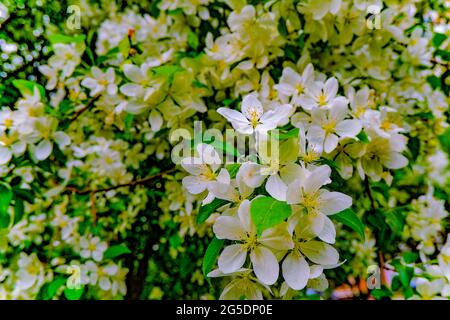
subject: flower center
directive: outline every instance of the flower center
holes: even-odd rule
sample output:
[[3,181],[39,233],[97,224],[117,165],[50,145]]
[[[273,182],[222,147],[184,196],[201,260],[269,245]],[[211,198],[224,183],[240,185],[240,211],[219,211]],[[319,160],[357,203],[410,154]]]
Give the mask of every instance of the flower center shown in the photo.
[[253,234],[247,234],[247,238],[244,241],[244,247],[247,251],[251,251],[255,249],[258,244],[257,237]]
[[303,197],[300,203],[308,212],[314,212],[318,206],[318,197],[316,193],[312,193],[314,194],[303,194]]
[[327,103],[327,98],[323,93],[319,95],[317,99],[318,101],[319,106],[325,106]]
[[204,180],[209,181],[214,180],[216,177],[215,173],[211,170],[208,166],[204,165],[203,171],[201,175],[202,176]]
[[323,130],[328,134],[333,133],[335,130],[336,124],[336,120],[330,120],[329,122],[323,125]]
[[4,121],[4,126],[7,128],[11,128],[13,124],[13,120],[10,118],[6,118]]

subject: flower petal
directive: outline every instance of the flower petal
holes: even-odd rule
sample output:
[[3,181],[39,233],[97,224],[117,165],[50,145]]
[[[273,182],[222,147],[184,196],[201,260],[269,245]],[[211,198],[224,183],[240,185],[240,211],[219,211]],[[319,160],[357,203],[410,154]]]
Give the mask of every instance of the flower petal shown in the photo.
[[339,259],[339,255],[336,249],[330,245],[320,241],[307,241],[309,242],[300,243],[300,249],[303,254],[310,260],[315,263],[323,265],[329,265],[336,264]]
[[213,227],[213,231],[218,239],[239,240],[246,236],[246,231],[243,226],[241,222],[237,217],[227,216],[221,216],[216,219]]
[[235,244],[226,247],[222,252],[218,260],[218,266],[220,271],[224,273],[229,273],[234,272],[241,268],[245,262],[247,254],[246,250],[244,248],[241,244]]
[[259,245],[250,253],[250,258],[252,262],[255,274],[260,281],[264,284],[270,285],[276,282],[279,274],[279,266],[276,258],[274,254],[268,249],[263,246]]
[[282,264],[282,270],[283,276],[285,280],[290,287],[295,290],[299,290],[303,289],[306,285],[309,278],[310,273],[310,269],[308,264],[303,256],[294,251],[287,255]]
[[323,213],[328,215],[339,212],[350,207],[352,204],[352,198],[349,196],[339,192],[331,192],[323,190],[319,198],[319,210]]

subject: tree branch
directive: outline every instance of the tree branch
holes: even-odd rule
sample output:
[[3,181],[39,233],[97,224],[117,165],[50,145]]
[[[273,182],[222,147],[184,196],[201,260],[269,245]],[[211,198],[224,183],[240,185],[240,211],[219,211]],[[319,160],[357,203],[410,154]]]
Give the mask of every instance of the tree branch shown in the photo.
[[71,123],[75,122],[78,118],[80,116],[86,111],[91,108],[96,101],[100,98],[100,95],[97,95],[97,96],[90,100],[86,106],[76,112],[74,116],[70,121],[70,123]]

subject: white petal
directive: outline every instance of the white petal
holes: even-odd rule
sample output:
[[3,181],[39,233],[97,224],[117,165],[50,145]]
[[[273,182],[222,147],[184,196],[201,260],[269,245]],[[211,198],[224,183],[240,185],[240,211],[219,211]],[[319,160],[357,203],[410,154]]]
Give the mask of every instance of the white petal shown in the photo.
[[338,124],[335,129],[335,132],[341,137],[349,137],[353,138],[361,131],[362,127],[360,121],[356,120],[344,120]]
[[336,231],[335,227],[332,221],[327,217],[323,215],[322,215],[324,218],[324,222],[322,230],[319,235],[319,238],[323,241],[331,244],[335,243]]
[[246,231],[242,225],[240,220],[236,217],[228,216],[221,216],[216,219],[216,221],[213,226],[213,230],[215,234],[218,239],[239,240],[245,238],[246,235]]
[[222,108],[217,108],[217,112],[224,117],[230,122],[232,123],[233,127],[240,127],[244,126],[249,125],[249,122],[247,118],[240,112],[227,108]]
[[307,139],[310,144],[318,145],[319,146],[323,146],[323,145],[325,138],[325,132],[321,127],[317,126],[314,125],[309,128],[307,134]]
[[331,153],[337,146],[339,139],[335,134],[328,134],[325,139],[324,144],[324,151],[327,153]]
[[238,209],[238,217],[240,221],[240,223],[245,231],[249,233],[255,233],[255,227],[251,219],[250,212],[250,201],[246,198],[240,205]]
[[145,78],[140,68],[135,65],[130,64],[126,64],[123,66],[123,70],[126,77],[132,81],[138,83],[139,83],[146,79]]
[[331,182],[330,177],[331,173],[331,169],[328,165],[324,165],[319,167],[318,167],[313,170],[308,177],[306,181],[303,182],[305,192],[309,194],[317,191],[322,186]]
[[156,132],[160,130],[163,123],[163,119],[161,115],[157,110],[153,109],[150,114],[149,118],[149,122],[151,126],[152,130]]
[[315,263],[323,265],[329,265],[336,264],[339,259],[339,255],[336,249],[330,245],[320,241],[312,241],[307,241],[309,242],[300,243],[300,248],[302,253],[310,260]]
[[198,177],[194,176],[188,176],[183,178],[182,183],[184,187],[189,192],[192,194],[198,194],[202,192],[206,189],[207,185],[205,182]]
[[314,265],[310,266],[310,279],[313,279],[319,277],[323,272],[323,267],[320,265]]
[[299,290],[303,289],[306,285],[310,274],[310,270],[309,266],[304,257],[300,255],[294,251],[286,256],[282,264],[282,270],[283,276],[289,286],[290,287],[295,290]]
[[230,273],[236,271],[242,267],[245,262],[247,254],[246,250],[245,250],[241,244],[235,244],[226,247],[222,252],[218,260],[218,266],[220,270],[224,273]]
[[47,159],[50,155],[52,151],[53,147],[52,143],[50,141],[43,139],[34,149],[34,155],[36,158],[36,159],[41,161]]
[[349,196],[339,192],[330,192],[324,190],[321,194],[319,198],[319,210],[323,213],[328,215],[339,212],[350,207],[352,204],[352,198]]
[[181,160],[181,166],[188,172],[193,175],[199,175],[205,171],[205,168],[203,164],[201,159],[197,157],[189,157]]
[[294,180],[291,184],[289,184],[287,189],[286,200],[288,204],[296,204],[300,202],[300,197],[302,185],[302,183],[300,179],[296,179],[298,180]]
[[64,148],[66,146],[70,144],[71,140],[69,136],[65,133],[61,131],[58,131],[54,133],[54,138],[56,142],[60,148]]
[[287,186],[281,179],[277,174],[273,175],[271,175],[268,179],[265,186],[267,192],[274,198],[281,201],[285,201],[286,199],[287,190]]
[[122,85],[120,88],[120,92],[127,96],[132,97],[138,97],[142,95],[143,94],[143,90],[142,86],[136,84],[130,83],[129,83]]
[[334,99],[338,90],[338,82],[336,78],[332,77],[326,81],[324,88],[325,93],[329,100],[330,99]]
[[262,116],[263,112],[262,104],[261,103],[258,99],[255,94],[247,94],[243,99],[241,108],[243,113],[247,119],[251,120],[253,116],[253,114],[255,114],[257,119],[258,119]]
[[12,156],[12,153],[10,149],[6,147],[4,147],[0,145],[0,165],[3,165],[7,163],[11,160]]
[[259,280],[264,284],[270,285],[276,282],[279,274],[279,266],[276,258],[274,254],[268,249],[260,245],[259,244],[250,254],[250,258],[252,262],[254,271]]
[[396,152],[392,152],[389,154],[389,158],[383,163],[387,168],[392,169],[397,169],[405,167],[408,163],[408,159],[401,154]]
[[255,163],[247,162],[241,165],[237,174],[237,179],[239,180],[243,179],[242,180],[246,185],[250,187],[255,188],[259,187],[263,182],[266,177],[266,176],[262,175],[261,172],[263,167],[260,165]]
[[211,165],[217,165],[212,169],[217,169],[218,167],[219,166],[216,166],[221,164],[221,160],[219,155],[216,151],[213,146],[203,143],[199,143],[196,148],[198,152],[203,163]]

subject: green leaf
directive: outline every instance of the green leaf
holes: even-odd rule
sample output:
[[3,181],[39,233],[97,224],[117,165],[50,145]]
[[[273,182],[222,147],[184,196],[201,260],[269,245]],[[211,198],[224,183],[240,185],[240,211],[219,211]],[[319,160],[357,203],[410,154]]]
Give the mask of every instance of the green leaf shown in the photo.
[[279,140],[286,140],[290,138],[298,138],[299,134],[299,128],[294,128],[286,132],[282,132],[278,134],[279,135],[274,134],[274,137]]
[[207,90],[208,86],[207,85],[197,80],[194,80],[192,84],[195,88],[206,88]]
[[65,284],[67,278],[63,277],[57,277],[51,282],[45,285],[42,292],[42,299],[45,300],[50,300],[53,298],[60,287]]
[[370,292],[370,293],[376,300],[380,300],[383,298],[388,298],[392,297],[392,293],[388,288],[384,287],[383,287],[379,289],[375,289]]
[[433,46],[437,48],[447,39],[447,36],[444,34],[440,33],[436,33],[433,35],[432,42]]
[[83,294],[84,288],[76,289],[65,288],[64,293],[65,297],[69,300],[79,300]]
[[131,252],[131,250],[127,247],[124,245],[114,245],[110,247],[104,252],[104,259],[112,259],[121,255],[126,254],[130,254]]
[[126,58],[128,57],[130,50],[130,42],[128,37],[126,37],[120,41],[118,45],[119,50],[122,55]]
[[226,170],[229,172],[230,176],[231,179],[235,178],[239,169],[241,165],[239,164],[231,164],[226,166]]
[[13,193],[9,185],[8,185],[4,183],[0,183],[0,229],[3,229],[8,227],[10,223],[10,217],[8,211],[11,201],[13,197]]
[[220,240],[215,237],[214,237],[208,246],[203,259],[202,268],[203,274],[206,276],[212,269],[215,264],[221,250],[224,244],[224,240]]
[[330,218],[339,222],[349,227],[353,230],[358,233],[358,234],[363,240],[365,239],[364,226],[364,225],[353,210],[349,208],[338,213],[331,215],[330,214]]
[[222,101],[222,102],[224,106],[228,106],[234,102],[234,100],[229,98],[227,98]]
[[192,48],[192,49],[197,50],[197,49],[199,45],[199,40],[197,34],[193,32],[189,32],[187,38],[188,45]]
[[385,213],[385,216],[386,222],[391,229],[397,234],[401,234],[403,230],[404,224],[404,218],[402,214],[397,210],[390,210]]
[[402,256],[404,261],[409,264],[409,263],[413,263],[418,259],[419,255],[417,252],[407,251],[408,252],[404,252]]
[[18,223],[22,218],[24,214],[24,203],[22,199],[15,197],[14,206],[14,224]]
[[85,36],[84,34],[73,36],[69,36],[61,34],[52,34],[54,35],[50,35],[48,38],[51,44],[61,43],[65,44],[78,43],[84,42],[85,38]]
[[14,188],[13,191],[16,198],[19,198],[30,203],[34,203],[34,198],[32,194],[31,190],[24,189],[18,188]]
[[258,235],[261,235],[263,231],[267,229],[275,226],[281,223],[291,215],[292,211],[291,206],[285,202],[279,201],[270,197],[260,197],[255,199],[251,202],[250,211],[252,220],[256,227]]
[[438,138],[440,142],[442,148],[446,153],[450,155],[450,128],[448,128],[442,135],[438,136]]
[[436,89],[441,87],[441,79],[438,77],[434,75],[432,75],[427,77],[427,82],[431,85],[433,89]]
[[34,87],[36,86],[39,92],[41,98],[45,97],[45,90],[43,86],[37,83],[31,81],[20,79],[16,79],[12,81],[12,84],[19,90],[22,95],[22,96],[29,95],[33,95],[34,93]]
[[288,36],[288,32],[285,19],[282,17],[281,17],[278,22],[278,30],[281,35],[285,37]]
[[450,51],[444,50],[436,50],[436,56],[439,56],[446,61],[450,61]]
[[182,70],[181,68],[175,65],[164,65],[152,69],[152,70],[155,74],[160,75],[166,76],[168,77],[181,70]]
[[207,220],[212,213],[216,212],[217,209],[223,206],[228,203],[229,203],[229,201],[221,199],[216,198],[210,203],[201,207],[199,211],[199,213],[197,217],[197,224],[201,224]]
[[365,143],[369,143],[370,141],[368,136],[364,131],[360,131],[360,133],[356,136],[361,142]]

